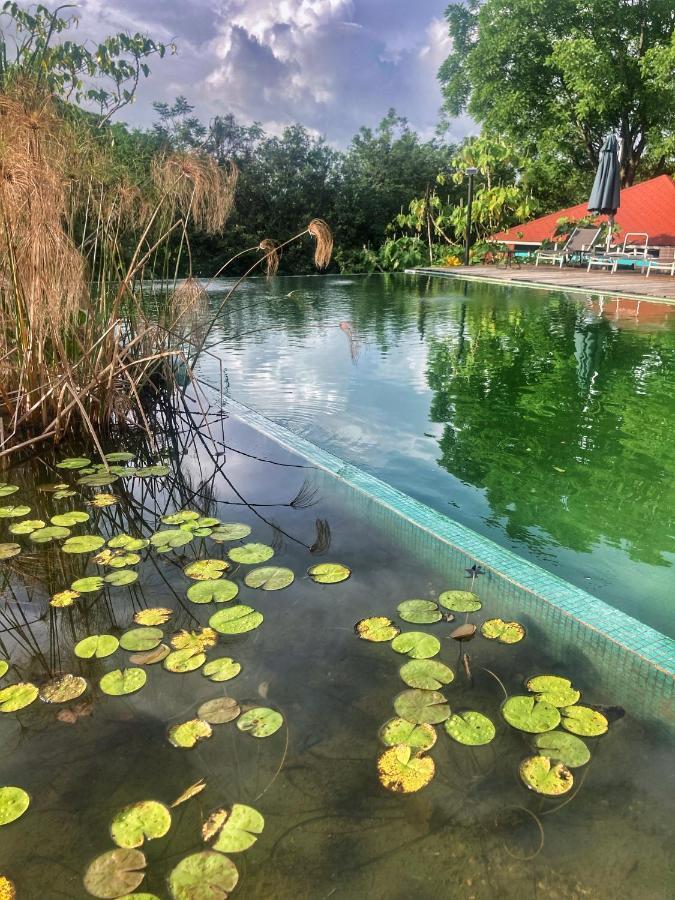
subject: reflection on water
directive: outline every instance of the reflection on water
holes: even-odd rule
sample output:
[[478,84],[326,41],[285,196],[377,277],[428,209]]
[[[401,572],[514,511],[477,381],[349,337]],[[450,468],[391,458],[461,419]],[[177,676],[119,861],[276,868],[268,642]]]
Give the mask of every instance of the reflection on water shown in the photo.
[[[467,525],[526,556],[668,634],[675,634],[673,609],[675,546],[675,455],[671,449],[675,423],[675,310],[667,305],[594,300],[524,289],[396,276],[345,279],[326,277],[250,281],[224,311],[211,339],[224,364],[231,395]],[[217,380],[212,360],[204,360],[204,373]],[[213,291],[215,303],[223,286]]]

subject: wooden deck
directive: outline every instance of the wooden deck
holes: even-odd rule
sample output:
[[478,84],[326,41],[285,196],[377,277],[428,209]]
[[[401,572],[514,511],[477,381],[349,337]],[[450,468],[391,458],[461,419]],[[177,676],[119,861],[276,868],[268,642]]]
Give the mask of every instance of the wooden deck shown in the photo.
[[477,265],[468,267],[462,266],[448,268],[434,267],[405,270],[410,273],[474,280],[486,280],[496,283],[579,292],[604,297],[617,297],[675,303],[675,277],[653,274],[648,277],[637,271],[618,272],[614,274],[604,271],[587,272],[585,268],[561,268],[552,266],[514,265],[510,267],[491,265]]

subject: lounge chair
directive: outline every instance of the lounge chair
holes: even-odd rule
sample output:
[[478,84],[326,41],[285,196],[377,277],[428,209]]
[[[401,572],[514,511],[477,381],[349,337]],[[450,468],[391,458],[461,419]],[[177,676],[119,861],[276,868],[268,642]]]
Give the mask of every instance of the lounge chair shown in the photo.
[[537,251],[535,265],[538,266],[540,261],[557,264],[561,267],[574,256],[580,256],[584,253],[592,251],[599,238],[601,228],[574,228],[563,247],[550,250]]
[[657,271],[664,271],[671,276],[675,276],[675,247],[661,248],[658,258],[650,258],[647,264],[646,276],[648,277],[653,269]]
[[594,253],[588,260],[587,271],[590,271],[592,266],[609,267],[614,274],[621,264],[626,264],[648,269],[649,263],[648,251],[649,235],[645,233],[626,233],[622,246],[619,250]]

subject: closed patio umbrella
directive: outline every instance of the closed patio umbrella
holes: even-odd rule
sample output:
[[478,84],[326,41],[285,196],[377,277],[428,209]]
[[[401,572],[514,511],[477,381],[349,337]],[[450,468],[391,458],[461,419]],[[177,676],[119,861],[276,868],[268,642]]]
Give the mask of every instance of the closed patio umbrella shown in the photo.
[[610,228],[607,241],[607,249],[610,245],[615,215],[620,206],[620,171],[618,153],[618,143],[614,134],[609,134],[605,139],[600,152],[599,163],[590,197],[588,203],[589,212],[608,216]]

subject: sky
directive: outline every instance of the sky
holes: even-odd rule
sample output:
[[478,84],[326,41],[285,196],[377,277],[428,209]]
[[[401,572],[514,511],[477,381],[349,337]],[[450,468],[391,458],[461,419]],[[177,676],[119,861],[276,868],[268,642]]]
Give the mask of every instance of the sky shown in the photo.
[[[436,73],[451,46],[443,16],[449,0],[219,0],[80,0],[78,38],[98,39],[117,30],[146,32],[158,40],[177,43],[177,53],[163,60],[151,60],[152,76],[141,85],[135,106],[125,109],[121,118],[133,125],[149,125],[153,119],[152,100],[171,102],[178,95],[185,95],[203,120],[231,111],[245,125],[259,120],[269,133],[279,133],[289,123],[299,122],[337,146],[345,146],[362,125],[375,126],[392,106],[426,138],[434,135],[442,99]],[[450,127],[449,138],[462,137],[472,129],[469,120],[458,120]]]

